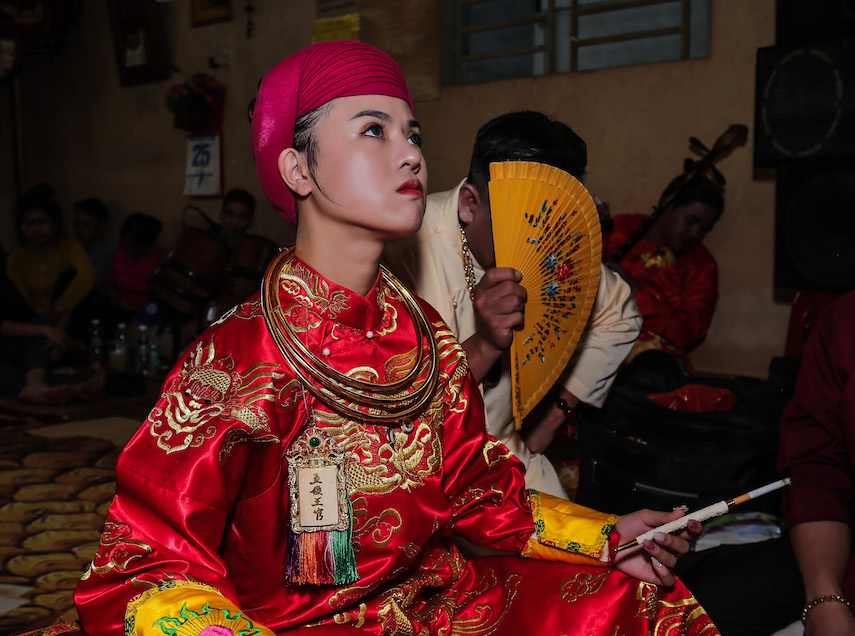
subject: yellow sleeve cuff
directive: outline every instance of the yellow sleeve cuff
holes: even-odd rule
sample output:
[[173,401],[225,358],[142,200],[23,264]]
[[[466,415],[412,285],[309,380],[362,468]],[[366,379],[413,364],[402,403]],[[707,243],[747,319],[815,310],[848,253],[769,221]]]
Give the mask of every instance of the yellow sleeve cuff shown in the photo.
[[244,636],[275,636],[274,632],[263,626],[253,622],[230,601],[224,597],[214,588],[203,584],[185,581],[167,581],[155,588],[150,589],[130,601],[125,613],[125,636],[174,636],[178,634],[191,633],[198,634],[208,626],[219,625],[229,629],[229,633]]
[[571,562],[580,562],[579,556],[587,557],[583,561],[589,562],[592,558],[605,562],[609,561],[608,538],[618,519],[617,515],[602,513],[560,498],[529,489],[528,494],[531,503],[535,532],[524,551],[522,556],[545,560],[555,560]]

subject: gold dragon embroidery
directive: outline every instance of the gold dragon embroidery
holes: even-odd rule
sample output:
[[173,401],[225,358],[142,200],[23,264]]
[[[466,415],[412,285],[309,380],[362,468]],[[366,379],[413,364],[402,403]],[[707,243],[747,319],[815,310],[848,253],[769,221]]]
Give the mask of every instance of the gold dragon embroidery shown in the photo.
[[370,535],[373,545],[377,548],[384,548],[388,546],[394,536],[401,530],[403,522],[400,512],[391,508],[385,509],[381,513],[370,518],[366,517],[367,504],[365,498],[361,496],[352,498],[352,504],[354,512],[354,535]]
[[490,589],[501,586],[504,590],[503,598],[505,603],[500,607],[495,607],[488,604],[476,604],[474,608],[474,614],[465,617],[455,616],[453,623],[453,629],[451,633],[455,636],[483,636],[494,631],[506,616],[518,592],[522,579],[521,575],[515,574],[509,576],[502,586],[496,577],[495,573],[491,570],[483,579],[480,586],[467,592],[458,604],[463,605],[470,601],[470,598],[476,598],[483,595]]
[[277,365],[272,363],[260,363],[252,366],[242,373],[234,370],[234,362],[230,355],[217,359],[214,343],[199,342],[185,363],[182,369],[165,389],[160,401],[148,417],[149,432],[157,441],[157,446],[168,454],[199,446],[216,434],[218,420],[225,422],[236,421],[241,423],[253,433],[269,429],[269,416],[262,408],[263,401],[274,401],[273,380],[283,376],[275,371]]
[[120,523],[107,519],[100,541],[99,549],[97,553],[80,580],[86,580],[93,574],[104,575],[113,571],[124,572],[132,560],[142,558],[151,553],[153,548],[144,542],[131,539],[132,529],[128,524]]
[[594,573],[583,571],[576,572],[572,579],[562,585],[560,593],[560,597],[569,603],[573,603],[583,596],[594,594],[599,590],[609,574],[609,570],[603,569],[602,571]]
[[350,420],[332,412],[315,411],[315,417],[327,433],[332,435],[350,458],[346,466],[347,477],[351,494],[386,494],[397,488],[409,490],[423,484],[426,478],[436,474],[442,464],[442,450],[441,439],[437,432],[436,409],[429,409],[425,416],[413,421],[414,429],[409,435],[393,428],[391,442],[389,435],[390,429],[383,425],[370,425]]
[[640,254],[640,256],[645,268],[654,268],[673,267],[676,263],[676,258],[673,251],[668,248],[663,248],[652,252]]
[[211,326],[219,325],[225,322],[233,316],[239,319],[251,319],[263,316],[261,301],[258,299],[240,303],[227,311],[217,320]]
[[328,283],[300,264],[293,264],[281,273],[279,283],[280,297],[290,297],[296,301],[287,306],[287,319],[295,332],[304,332],[319,326],[324,318],[333,320],[343,311],[349,308],[349,294],[343,290],[331,290]]
[[[653,584],[640,582],[637,589],[636,597],[639,602],[639,615],[656,621],[652,634],[654,636],[682,636],[690,625],[707,614],[694,597],[685,598],[674,601],[667,601],[659,598],[659,588]],[[716,630],[711,623],[699,633],[712,633]]]

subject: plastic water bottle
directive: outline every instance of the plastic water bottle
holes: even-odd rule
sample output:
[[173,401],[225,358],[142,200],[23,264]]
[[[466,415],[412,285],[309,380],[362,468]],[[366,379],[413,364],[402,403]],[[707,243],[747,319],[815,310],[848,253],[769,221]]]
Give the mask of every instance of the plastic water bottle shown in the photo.
[[126,371],[128,366],[129,342],[125,323],[118,323],[116,331],[115,338],[112,342],[108,352],[108,361],[111,368],[117,371]]
[[94,318],[90,320],[89,339],[90,358],[93,366],[97,364],[103,365],[106,360],[106,354],[103,335],[101,328],[100,319]]
[[150,346],[149,365],[149,375],[154,376],[158,374],[160,370],[160,351],[157,342],[152,342]]
[[150,374],[151,345],[148,334],[148,326],[143,324],[139,326],[137,350],[137,370],[145,376]]

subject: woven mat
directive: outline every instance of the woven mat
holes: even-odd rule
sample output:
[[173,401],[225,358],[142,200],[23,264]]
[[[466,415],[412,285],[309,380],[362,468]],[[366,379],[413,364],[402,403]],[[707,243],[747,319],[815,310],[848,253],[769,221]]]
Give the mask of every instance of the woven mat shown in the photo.
[[30,409],[0,404],[0,431],[5,432],[9,430],[31,429],[50,425],[59,424],[68,421],[67,417],[61,413],[51,412],[37,412]]
[[14,634],[49,625],[60,619],[73,620],[76,616],[73,606],[72,592],[80,576],[95,553],[106,513],[115,490],[115,464],[121,449],[140,425],[140,420],[120,417],[74,422],[50,423],[48,418],[13,419],[9,413],[0,411],[0,419],[3,423],[3,443],[0,447],[0,562],[4,563],[0,576],[0,634]]

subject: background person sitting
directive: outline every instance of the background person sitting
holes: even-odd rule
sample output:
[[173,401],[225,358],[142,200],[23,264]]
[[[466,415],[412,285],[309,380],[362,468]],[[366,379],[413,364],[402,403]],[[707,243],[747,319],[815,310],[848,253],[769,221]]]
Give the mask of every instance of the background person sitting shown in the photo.
[[120,235],[120,245],[111,263],[103,287],[117,316],[116,322],[128,322],[145,309],[151,297],[151,293],[147,279],[163,258],[166,251],[157,243],[163,224],[155,217],[142,213],[135,213],[126,218],[122,225]]
[[647,217],[642,214],[624,214],[613,217],[614,227],[604,241],[604,258],[633,288],[643,321],[637,345],[629,357],[645,349],[657,348],[679,357],[684,356],[702,342],[706,336],[718,298],[718,269],[714,257],[701,243],[720,218],[724,208],[724,197],[720,187],[704,176],[698,175],[681,186],[682,176],[672,181],[663,193],[663,201],[679,190],[663,213],[618,263],[611,262],[616,253],[645,221]]
[[107,237],[107,228],[109,212],[106,206],[99,198],[88,198],[73,204],[73,220],[75,235],[77,239],[84,247],[95,270],[97,281],[103,281],[107,274],[112,259],[117,249],[116,243]]
[[29,306],[50,325],[67,331],[72,317],[72,311],[93,288],[95,281],[95,271],[82,245],[78,242],[62,235],[60,206],[53,200],[53,187],[45,185],[33,189],[22,197],[17,207],[17,224],[23,246],[10,254],[7,266],[7,274]]
[[254,195],[243,189],[235,188],[228,191],[222,203],[219,220],[223,239],[231,250],[237,249],[253,224],[256,201]]
[[48,324],[30,309],[6,275],[4,258],[0,275],[0,394],[13,395],[21,402],[35,404],[61,404],[70,400],[97,401],[104,397],[104,371],[98,367],[92,376],[78,383],[54,385],[48,382],[48,374],[53,363],[64,355],[71,344],[69,336],[62,330]]

